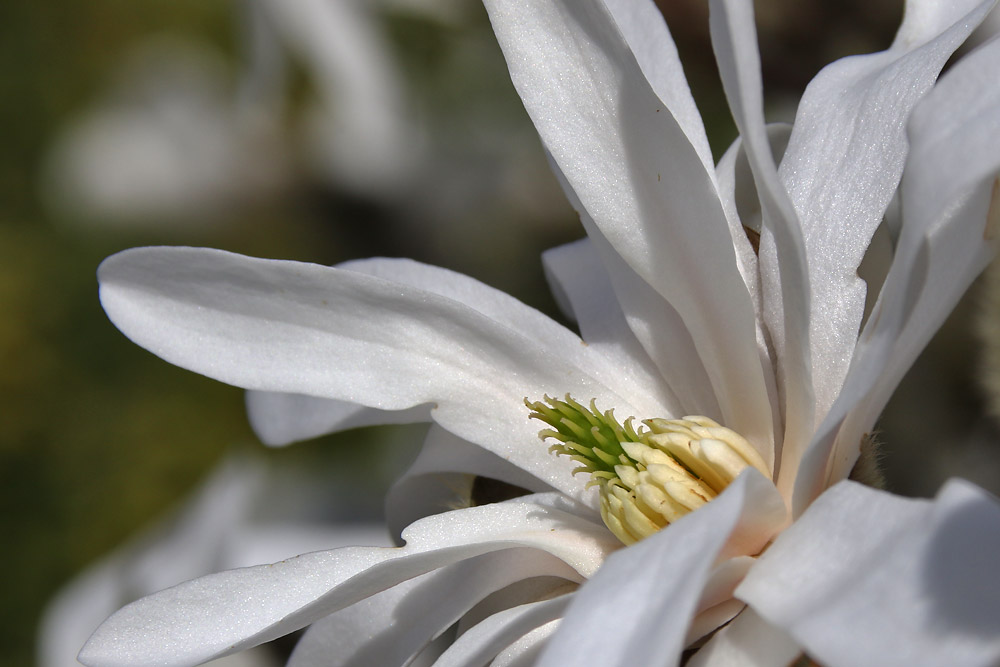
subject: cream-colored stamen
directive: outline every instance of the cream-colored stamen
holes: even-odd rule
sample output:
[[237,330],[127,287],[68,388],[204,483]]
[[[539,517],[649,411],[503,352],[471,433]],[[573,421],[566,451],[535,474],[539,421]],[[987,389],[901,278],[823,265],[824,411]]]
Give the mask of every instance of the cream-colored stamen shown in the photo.
[[573,473],[586,472],[591,475],[590,483],[600,487],[601,514],[607,526],[625,544],[632,544],[652,534],[713,499],[747,467],[753,467],[769,478],[771,474],[758,452],[741,436],[706,417],[692,416],[679,419],[649,419],[637,430],[632,426],[633,416],[620,425],[610,409],[601,414],[593,400],[585,407],[567,395],[563,401],[545,396],[544,401],[524,402],[532,411],[529,416],[544,422],[551,427],[539,431],[539,438],[556,440],[549,450],[582,464]]

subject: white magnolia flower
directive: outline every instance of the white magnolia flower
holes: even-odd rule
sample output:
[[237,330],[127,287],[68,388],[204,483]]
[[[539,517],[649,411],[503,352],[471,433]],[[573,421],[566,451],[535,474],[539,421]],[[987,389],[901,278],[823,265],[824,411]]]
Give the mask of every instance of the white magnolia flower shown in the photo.
[[[406,527],[399,549],[353,548],[307,554],[269,566],[224,572],[181,585],[127,606],[100,627],[80,656],[87,665],[192,664],[227,655],[311,624],[290,660],[293,666],[403,664],[414,657],[440,665],[677,665],[687,648],[691,665],[785,665],[804,652],[824,665],[991,665],[1000,660],[1000,596],[993,570],[1000,551],[1000,507],[969,483],[950,482],[934,501],[901,499],[846,480],[862,442],[904,371],[993,252],[1000,164],[1000,42],[994,41],[957,62],[935,86],[936,75],[993,3],[910,1],[896,40],[885,52],[839,60],[822,71],[805,92],[793,128],[765,127],[751,4],[738,0],[712,2],[712,31],[721,74],[742,137],[716,167],[667,28],[652,4],[619,0],[487,0],[487,7],[519,93],[590,236],[545,256],[554,289],[580,325],[581,337],[507,296],[455,273],[401,260],[373,259],[331,268],[186,248],[147,248],[114,255],[100,269],[102,303],[122,332],[168,361],[249,390],[250,415],[263,439],[276,444],[360,424],[432,420],[424,452],[390,497],[391,520]],[[461,472],[504,481],[531,491],[521,498],[432,515]],[[858,267],[883,217],[899,229],[890,268],[868,318]],[[581,458],[596,484],[539,443],[523,397],[558,433],[555,450]],[[598,430],[574,429],[536,401],[549,393],[594,404],[548,403]],[[599,410],[650,420],[640,433]],[[778,166],[771,148],[788,143]]]

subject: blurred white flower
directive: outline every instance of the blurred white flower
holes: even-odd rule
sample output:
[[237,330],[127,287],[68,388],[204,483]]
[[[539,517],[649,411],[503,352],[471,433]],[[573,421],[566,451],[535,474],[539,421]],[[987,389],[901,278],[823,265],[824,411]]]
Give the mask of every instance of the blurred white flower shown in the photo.
[[348,189],[378,196],[398,190],[405,178],[412,174],[420,142],[390,45],[380,29],[376,6],[366,0],[257,0],[250,8],[270,30],[280,47],[308,66],[310,78],[318,97],[307,110],[301,148],[317,171],[327,179]]
[[221,57],[209,49],[177,38],[158,38],[143,44],[131,54],[106,98],[91,111],[78,118],[65,128],[50,152],[45,179],[46,199],[61,211],[72,214],[71,219],[122,225],[211,221],[233,207],[272,196],[286,185],[289,156],[284,154],[275,118],[240,116]]
[[[582,337],[503,294],[455,273],[406,261],[375,259],[330,268],[191,248],[141,248],[110,257],[100,269],[102,303],[113,321],[129,338],[173,363],[250,390],[250,414],[263,440],[278,444],[357,424],[434,421],[421,456],[390,498],[391,523],[406,527],[401,548],[334,550],[198,579],[124,607],[96,632],[82,654],[86,664],[192,664],[236,652],[311,624],[290,665],[404,664],[416,655],[445,664],[678,664],[687,648],[697,665],[787,665],[803,652],[825,665],[991,665],[1000,660],[1000,595],[993,572],[1000,549],[1000,504],[969,484],[951,481],[934,501],[902,499],[847,481],[862,443],[900,378],[967,286],[994,254],[1000,143],[1000,41],[962,58],[935,86],[940,69],[993,3],[912,1],[890,49],[832,63],[806,88],[793,127],[765,127],[752,4],[739,0],[712,2],[712,35],[722,78],[741,137],[716,167],[667,27],[651,2],[487,0],[488,10],[516,86],[590,238],[549,252],[545,262],[560,300],[579,324]],[[655,478],[653,454],[617,455],[595,488],[537,441],[522,400],[570,394],[642,420],[702,414],[741,434],[755,450],[770,478],[733,459],[712,430],[698,442],[708,471],[737,475],[715,500],[678,518],[645,501],[643,473]],[[901,223],[890,266],[868,317],[859,267],[893,197],[898,196]],[[532,492],[512,500],[437,514],[448,487],[463,474],[501,480]],[[603,524],[599,510],[615,483],[627,489],[609,511],[634,538],[647,520],[670,525],[625,549]],[[778,165],[771,153],[786,144]]]
[[[321,179],[375,197],[395,196],[413,173],[422,139],[414,124],[394,60],[372,4],[359,1],[327,2],[323,0],[248,0],[240,4],[245,55],[238,87],[234,86],[220,56],[209,47],[176,38],[156,38],[140,45],[128,59],[106,97],[66,128],[51,150],[46,173],[46,197],[53,205],[80,218],[114,224],[211,221],[230,209],[268,199],[287,188],[295,173],[293,163],[299,155]],[[303,127],[286,127],[286,72],[288,55],[303,63],[317,96],[294,120]]]
[[[295,506],[307,501],[308,494],[299,484],[304,480],[292,470],[284,471],[300,481],[294,484],[253,459],[234,457],[224,461],[173,516],[152,526],[80,574],[55,595],[46,608],[37,634],[39,667],[66,667],[79,664],[75,658],[84,642],[110,613],[135,599],[219,569],[251,566],[334,545],[360,544],[389,545],[386,528],[374,524],[334,525],[318,521],[260,516],[262,506],[273,505],[272,494],[282,494],[283,514],[302,514]],[[254,650],[212,662],[219,665],[254,667],[278,664],[277,655],[265,650]]]
[[[389,40],[388,21],[403,16],[441,34],[445,56],[437,65],[420,64],[431,77],[449,78],[450,86],[486,96],[477,77],[493,53],[478,39],[453,39],[470,28],[470,6],[445,0],[341,0],[245,0],[238,4],[242,52],[235,76],[211,46],[180,38],[155,37],[134,49],[99,100],[60,131],[47,156],[42,182],[44,199],[66,220],[105,225],[217,224],[254,205],[273,200],[305,182],[378,202],[404,222],[440,227],[434,244],[442,245],[474,215],[481,224],[500,225],[528,218],[533,222],[550,217],[561,199],[531,134],[514,134],[494,122],[496,113],[489,103],[465,95],[455,111],[430,110],[431,102],[407,89],[401,76],[406,50]],[[306,95],[290,90],[291,63],[302,64]],[[497,221],[481,219],[483,206],[511,209],[497,212]],[[454,116],[468,119],[456,128]]]

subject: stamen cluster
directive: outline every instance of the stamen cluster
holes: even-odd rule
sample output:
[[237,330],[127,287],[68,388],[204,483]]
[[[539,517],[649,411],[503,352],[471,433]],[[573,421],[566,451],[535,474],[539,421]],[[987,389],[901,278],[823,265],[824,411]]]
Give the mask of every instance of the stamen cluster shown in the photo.
[[562,400],[545,396],[543,401],[525,401],[531,416],[551,426],[538,432],[540,439],[556,439],[549,451],[569,457],[581,464],[573,473],[586,472],[592,476],[589,485],[600,486],[601,514],[608,528],[627,546],[652,534],[712,499],[750,465],[769,478],[771,473],[757,451],[742,436],[706,417],[690,416],[679,419],[647,419],[639,429],[633,427],[634,416],[619,424],[611,409],[600,413],[593,399],[587,408],[568,395]]

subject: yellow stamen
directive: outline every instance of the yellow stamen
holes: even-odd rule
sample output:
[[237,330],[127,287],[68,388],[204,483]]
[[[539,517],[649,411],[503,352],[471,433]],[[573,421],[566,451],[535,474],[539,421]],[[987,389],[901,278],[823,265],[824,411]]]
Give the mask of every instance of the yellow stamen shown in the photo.
[[704,416],[691,416],[680,419],[648,419],[637,431],[632,425],[632,416],[621,425],[610,410],[601,413],[592,399],[589,409],[567,395],[563,401],[545,396],[544,401],[524,402],[532,411],[530,416],[551,426],[539,432],[539,438],[556,440],[549,450],[582,464],[573,472],[587,472],[592,476],[588,485],[599,485],[602,518],[610,530],[627,546],[652,534],[713,499],[747,467],[753,467],[769,478],[771,474],[757,450],[740,435]]

